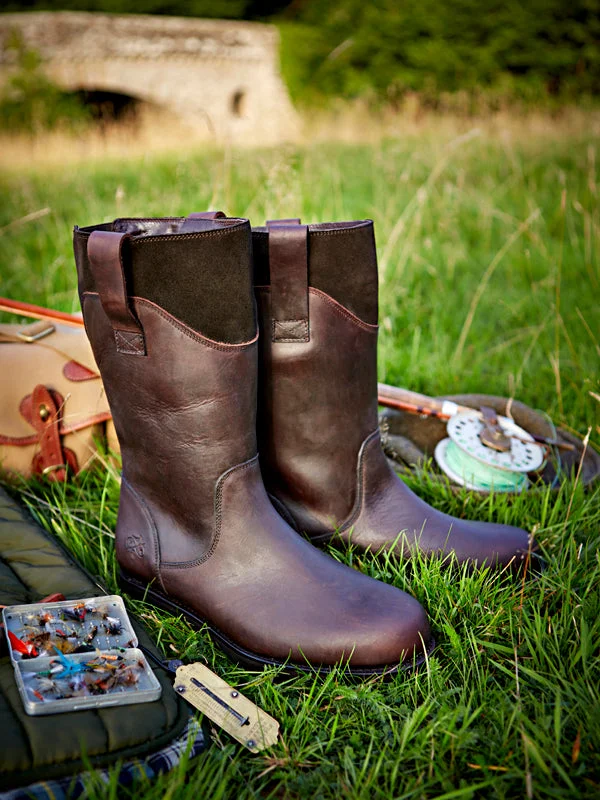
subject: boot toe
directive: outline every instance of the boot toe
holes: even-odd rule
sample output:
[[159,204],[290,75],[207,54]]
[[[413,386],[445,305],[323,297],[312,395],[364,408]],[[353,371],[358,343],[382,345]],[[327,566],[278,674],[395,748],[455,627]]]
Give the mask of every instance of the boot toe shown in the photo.
[[420,660],[431,644],[431,630],[425,610],[415,598],[393,587],[384,585],[368,579],[374,585],[368,587],[368,596],[360,605],[357,616],[359,623],[355,632],[355,644],[349,662],[352,666],[396,666],[400,664],[410,664],[415,660]]
[[454,553],[459,563],[470,561],[480,567],[510,568],[518,571],[526,564],[532,564],[538,561],[537,545],[531,534],[522,529],[508,525],[461,520],[459,524],[454,519],[448,543],[448,549]]
[[430,648],[432,641],[431,631],[427,615],[423,607],[412,597],[399,593],[404,597],[391,607],[389,615],[380,623],[382,629],[378,645],[378,650],[382,662],[388,664],[410,664],[414,661],[419,661]]

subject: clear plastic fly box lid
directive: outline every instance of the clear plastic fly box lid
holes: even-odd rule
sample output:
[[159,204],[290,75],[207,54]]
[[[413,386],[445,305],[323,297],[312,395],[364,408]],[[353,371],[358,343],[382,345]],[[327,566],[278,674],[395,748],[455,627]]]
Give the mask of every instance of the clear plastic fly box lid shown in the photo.
[[161,688],[144,655],[137,647],[137,640],[121,598],[117,596],[105,596],[78,600],[5,607],[3,617],[18,686],[27,713],[34,715],[66,712],[74,710],[153,701],[160,697]]

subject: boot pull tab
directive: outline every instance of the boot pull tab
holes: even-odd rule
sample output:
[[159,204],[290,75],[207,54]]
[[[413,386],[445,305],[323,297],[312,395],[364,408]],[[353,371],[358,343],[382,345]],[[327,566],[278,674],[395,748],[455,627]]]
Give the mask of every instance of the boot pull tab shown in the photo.
[[306,342],[310,341],[308,306],[308,227],[295,221],[279,220],[266,223],[269,230],[269,262],[271,295],[272,342]]
[[112,326],[118,352],[131,355],[146,355],[144,332],[130,305],[127,292],[126,279],[123,264],[123,246],[125,241],[131,237],[127,234],[105,231],[93,231],[88,240],[87,252],[95,284],[104,310]]
[[283,218],[285,219],[271,220],[266,220],[266,226],[269,230],[272,227],[279,227],[289,225],[301,225],[301,218]]
[[191,213],[184,219],[179,228],[178,233],[200,233],[212,230],[219,226],[209,224],[221,220],[226,219],[226,215],[221,211],[208,211],[204,212],[197,212]]
[[226,218],[225,212],[220,211],[208,211],[204,212],[195,212],[188,214],[187,219],[193,220],[198,219],[212,220]]

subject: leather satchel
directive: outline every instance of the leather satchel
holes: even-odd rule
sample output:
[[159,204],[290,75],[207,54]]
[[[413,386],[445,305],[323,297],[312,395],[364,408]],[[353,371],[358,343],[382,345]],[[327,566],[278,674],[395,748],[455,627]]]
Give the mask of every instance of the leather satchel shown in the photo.
[[53,320],[40,320],[27,324],[0,324],[0,470],[9,473],[18,473],[27,477],[38,475],[56,481],[63,481],[87,467],[97,454],[99,441],[105,441],[109,449],[118,451],[118,444],[107,399],[84,328],[63,325]]

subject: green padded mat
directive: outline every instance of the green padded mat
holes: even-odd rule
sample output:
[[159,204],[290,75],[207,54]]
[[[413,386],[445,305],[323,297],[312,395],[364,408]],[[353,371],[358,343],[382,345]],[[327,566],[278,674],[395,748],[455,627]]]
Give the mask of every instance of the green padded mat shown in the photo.
[[[15,681],[4,634],[0,633],[0,790],[29,785],[33,782],[77,774],[90,766],[97,767],[109,765],[120,759],[143,757],[160,749],[181,734],[189,719],[189,706],[172,690],[172,683],[165,669],[152,667],[163,688],[161,699],[150,703],[37,717],[28,716],[24,711]],[[50,593],[61,592],[67,599],[103,595],[103,591],[50,534],[45,531],[0,487],[0,604],[7,605],[38,602]],[[132,616],[132,622],[140,643],[160,658],[160,654],[136,619]]]

